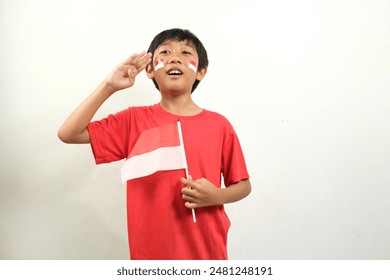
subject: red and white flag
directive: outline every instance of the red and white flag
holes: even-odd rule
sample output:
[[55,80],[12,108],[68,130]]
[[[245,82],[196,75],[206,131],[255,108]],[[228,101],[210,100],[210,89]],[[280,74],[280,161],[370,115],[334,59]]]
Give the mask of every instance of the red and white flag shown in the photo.
[[155,64],[155,71],[160,70],[158,69],[164,68],[165,64],[164,66],[164,63],[162,59],[158,59],[156,60],[154,66]]
[[[129,180],[150,175],[158,171],[171,170],[185,169],[186,178],[191,178],[188,173],[188,169],[185,152],[180,121],[176,121],[178,122],[143,131],[136,142],[127,159],[121,169],[121,177],[123,183]],[[195,209],[192,209],[192,213],[194,224],[196,221]]]
[[197,72],[197,66],[195,61],[191,60],[190,59],[188,67],[194,71],[195,72]]
[[180,121],[178,122],[147,130],[142,132],[121,169],[121,177],[123,183],[132,179],[150,175],[158,171],[167,170],[185,169],[187,174],[187,164],[181,130]]

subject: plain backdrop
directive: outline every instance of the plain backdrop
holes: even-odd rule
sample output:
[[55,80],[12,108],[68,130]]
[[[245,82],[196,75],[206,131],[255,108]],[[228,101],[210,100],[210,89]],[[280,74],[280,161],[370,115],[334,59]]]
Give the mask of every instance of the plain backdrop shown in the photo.
[[[390,259],[390,2],[386,0],[345,0],[203,1],[153,0],[149,1],[79,0],[0,0],[0,11],[0,238],[0,259],[128,259],[126,223],[125,188],[120,181],[119,170],[123,162],[96,166],[89,145],[65,145],[57,139],[57,131],[64,120],[116,65],[135,52],[147,49],[154,36],[162,30],[177,27],[189,29],[199,37],[208,51],[210,64],[207,75],[192,96],[201,107],[224,114],[235,127],[244,151],[253,187],[251,195],[242,201],[225,206],[233,225],[229,233],[228,247],[230,259]],[[130,106],[156,104],[159,100],[159,93],[145,74],[140,73],[133,88],[117,93],[102,106],[94,119],[99,119]]]

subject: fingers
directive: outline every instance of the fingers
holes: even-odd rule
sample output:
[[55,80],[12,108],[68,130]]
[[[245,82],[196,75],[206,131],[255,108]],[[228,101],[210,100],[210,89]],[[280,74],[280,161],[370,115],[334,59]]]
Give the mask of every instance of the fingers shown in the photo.
[[136,76],[142,71],[146,68],[146,67],[151,61],[151,53],[146,54],[146,53],[147,52],[143,51],[138,54],[136,53],[132,55],[126,60],[121,64],[117,68],[122,74],[121,78],[124,78],[128,80],[126,83],[126,87],[130,87],[134,84]]
[[186,185],[186,186],[190,188],[195,189],[198,187],[197,183],[194,181],[193,181],[191,176],[190,175],[188,179],[184,178],[181,178],[181,182]]
[[131,65],[127,71],[127,75],[124,76],[129,80],[129,82],[131,85],[134,84],[135,78],[138,73],[137,69],[134,67],[132,66]]
[[185,202],[185,207],[191,209],[196,208],[198,207],[197,200],[195,197],[196,196],[196,192],[195,188],[197,187],[195,182],[191,180],[193,179],[192,178],[189,174],[188,179],[184,178],[181,178],[181,182],[186,185],[186,187],[182,189],[182,199],[187,202]]
[[190,209],[199,208],[200,206],[196,203],[187,201],[186,203],[185,201],[185,207]]
[[185,184],[187,186],[186,187],[182,189],[182,198],[185,202],[185,207],[191,209],[201,207],[201,204],[198,198],[197,199],[197,194],[199,187],[197,182],[193,181],[191,176],[189,174],[188,179],[184,178],[181,178],[181,182]]
[[151,62],[151,58],[152,54],[151,53],[147,53],[144,51],[143,51],[139,53],[135,53],[129,57],[129,58],[124,61],[124,64],[128,66],[132,66],[136,68],[138,73],[145,69],[146,66]]
[[143,57],[146,53],[146,51],[141,51],[141,52],[137,54],[137,53],[132,54],[132,55],[123,62],[124,64],[129,65]]
[[187,186],[181,189],[182,197],[185,202],[185,206],[188,208],[195,208],[211,206],[219,205],[223,205],[223,196],[221,192],[221,188],[217,187],[205,178],[201,178],[196,180],[189,180],[181,177],[181,182]]
[[201,207],[201,201],[190,195],[190,196],[187,195],[183,193],[182,198],[185,202],[185,206],[188,208],[196,208]]
[[183,196],[183,199],[190,201],[190,200],[194,199],[196,195],[196,191],[187,187],[188,188],[183,188],[181,192],[182,192]]

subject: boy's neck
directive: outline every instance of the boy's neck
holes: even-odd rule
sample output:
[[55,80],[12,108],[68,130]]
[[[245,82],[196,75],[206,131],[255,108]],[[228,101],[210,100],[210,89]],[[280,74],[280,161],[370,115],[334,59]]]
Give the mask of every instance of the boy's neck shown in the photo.
[[198,106],[192,99],[191,96],[184,96],[176,97],[166,96],[162,96],[160,103],[159,103],[162,108],[166,111],[172,114],[180,116],[191,116],[199,114],[203,109]]

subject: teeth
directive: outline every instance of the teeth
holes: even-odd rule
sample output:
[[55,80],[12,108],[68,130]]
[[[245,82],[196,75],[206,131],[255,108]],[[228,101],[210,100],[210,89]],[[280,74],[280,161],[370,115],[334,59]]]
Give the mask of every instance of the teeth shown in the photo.
[[177,75],[182,74],[182,72],[178,70],[173,70],[169,71],[169,74],[172,75]]

